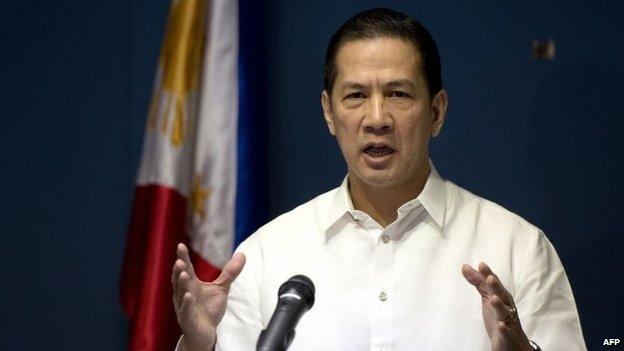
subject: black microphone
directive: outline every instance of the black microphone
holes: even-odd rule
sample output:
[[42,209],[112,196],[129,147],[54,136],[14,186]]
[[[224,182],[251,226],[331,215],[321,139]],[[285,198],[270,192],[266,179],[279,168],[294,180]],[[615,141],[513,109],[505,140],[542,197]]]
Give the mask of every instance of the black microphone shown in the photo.
[[313,306],[314,302],[315,287],[311,280],[307,277],[303,275],[296,275],[281,285],[278,291],[278,303],[266,329],[261,332],[257,344],[256,351],[285,351],[290,346],[295,334],[295,327],[301,316]]

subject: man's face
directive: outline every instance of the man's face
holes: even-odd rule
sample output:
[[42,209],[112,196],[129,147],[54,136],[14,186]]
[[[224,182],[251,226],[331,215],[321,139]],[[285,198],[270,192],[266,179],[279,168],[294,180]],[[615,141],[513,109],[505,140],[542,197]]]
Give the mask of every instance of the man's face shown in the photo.
[[331,96],[324,90],[322,97],[324,114],[331,134],[335,135],[347,164],[352,181],[361,181],[369,186],[378,187],[412,186],[428,172],[428,146],[430,137],[438,134],[442,126],[446,109],[446,92],[442,91],[430,98],[421,67],[423,60],[412,43],[394,38],[379,38],[345,42],[339,50],[336,59],[337,75]]

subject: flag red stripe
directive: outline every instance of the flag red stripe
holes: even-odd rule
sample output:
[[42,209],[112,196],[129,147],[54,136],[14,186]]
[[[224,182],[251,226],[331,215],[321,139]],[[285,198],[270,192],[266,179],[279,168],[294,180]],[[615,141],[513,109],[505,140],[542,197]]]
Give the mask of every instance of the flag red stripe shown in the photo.
[[[173,349],[180,334],[172,303],[171,269],[175,260],[175,250],[177,243],[182,242],[188,244],[189,240],[186,230],[186,217],[187,199],[174,189],[156,185],[136,186],[121,280],[121,299],[124,310],[131,320],[131,324],[128,349],[134,351],[145,350],[156,351]],[[203,279],[210,281],[218,276],[219,270],[192,252],[192,257],[196,272]]]

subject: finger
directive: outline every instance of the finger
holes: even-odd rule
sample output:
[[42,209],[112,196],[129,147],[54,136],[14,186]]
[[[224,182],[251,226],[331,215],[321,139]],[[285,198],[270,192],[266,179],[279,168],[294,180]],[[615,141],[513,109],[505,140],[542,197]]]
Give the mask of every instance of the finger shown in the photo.
[[186,292],[186,293],[182,295],[180,307],[178,315],[178,321],[180,325],[190,325],[193,321],[192,313],[193,309],[193,304],[194,300],[193,296],[190,292]]
[[462,273],[467,281],[475,287],[482,298],[487,298],[490,294],[485,283],[485,278],[482,273],[476,270],[469,265],[465,264],[462,267]]
[[215,279],[214,283],[222,286],[228,289],[231,284],[240,273],[245,265],[246,259],[245,255],[242,253],[236,253],[226,264],[223,269],[219,277]]
[[490,302],[490,304],[494,310],[496,315],[496,319],[506,325],[505,321],[509,315],[511,307],[504,303],[504,301],[497,295],[493,295],[490,299],[489,304]]
[[181,272],[185,270],[186,266],[186,265],[181,259],[177,259],[174,264],[172,270],[172,285],[174,294],[176,294],[179,289],[179,276]]
[[476,287],[477,287],[482,284],[482,283],[484,279],[481,273],[469,265],[465,263],[462,267],[462,273],[465,279],[472,285]]
[[476,270],[468,264],[464,264],[462,267],[462,273],[464,277],[469,283],[475,287],[481,296],[486,297],[490,294],[489,293],[485,284],[485,278],[482,273]]
[[184,296],[188,293],[195,294],[194,284],[187,271],[184,271],[180,273],[178,281],[178,289],[175,296],[178,306],[182,307]]
[[183,290],[185,286],[183,283],[183,279],[180,278],[180,274],[178,274],[176,278],[176,281],[173,293],[174,306],[177,310],[181,308],[182,302],[182,297],[186,291],[187,290]]
[[513,299],[510,294],[497,276],[492,274],[486,278],[486,284],[491,293],[497,295],[502,299],[504,303],[510,306],[514,306]]
[[180,259],[176,259],[172,268],[172,284],[175,284],[178,276],[183,271],[187,268],[186,264]]
[[[490,292],[490,294],[497,294],[503,299],[506,304],[514,306],[513,300],[512,296],[506,288],[502,283],[500,279],[492,270],[486,263],[482,262],[479,265],[479,269],[481,273],[485,276],[488,289]],[[489,279],[493,279],[488,277],[492,276],[494,280],[487,280]]]
[[489,295],[491,295],[495,293],[487,282],[489,277],[493,276],[497,278],[496,276],[489,266],[484,262],[480,262],[478,266],[479,271],[483,276],[485,280],[485,285]]
[[195,278],[196,277],[187,246],[182,243],[179,243],[176,250],[177,258],[182,260],[186,265],[186,269],[189,273],[191,277]]
[[484,262],[480,262],[478,266],[478,270],[485,276],[487,277],[489,275],[494,275],[494,273],[488,265]]

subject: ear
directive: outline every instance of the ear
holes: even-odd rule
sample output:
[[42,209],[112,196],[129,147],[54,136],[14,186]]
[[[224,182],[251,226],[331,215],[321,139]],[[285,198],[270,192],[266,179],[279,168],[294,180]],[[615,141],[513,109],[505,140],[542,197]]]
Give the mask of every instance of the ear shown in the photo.
[[437,137],[441,131],[445,120],[447,107],[448,103],[448,96],[446,91],[442,89],[433,97],[432,102],[432,109],[433,113],[432,120],[432,136]]
[[335,136],[336,135],[335,131],[333,115],[333,110],[331,100],[331,98],[326,90],[323,90],[321,100],[323,110],[324,118],[327,124],[330,134]]

